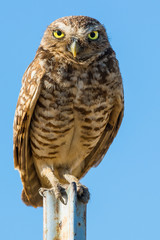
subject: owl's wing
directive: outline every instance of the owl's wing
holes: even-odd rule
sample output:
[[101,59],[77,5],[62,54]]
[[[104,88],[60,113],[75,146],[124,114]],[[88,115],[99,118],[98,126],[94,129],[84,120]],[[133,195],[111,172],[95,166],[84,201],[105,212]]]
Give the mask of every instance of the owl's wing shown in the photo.
[[89,155],[85,158],[84,163],[84,169],[83,167],[80,174],[78,177],[79,179],[83,177],[89,170],[91,167],[95,167],[99,165],[114,139],[116,135],[121,124],[124,112],[124,105],[123,96],[119,97],[116,101],[113,109],[111,113],[110,114],[109,120],[104,130],[100,139],[95,147]]
[[[35,59],[29,66],[24,74],[22,81],[22,88],[21,88],[18,100],[14,118],[13,131],[13,145],[14,163],[14,167],[19,170],[22,182],[24,189],[22,193],[22,198],[24,202],[28,205],[32,205],[36,206],[35,201],[28,196],[32,195],[33,196],[31,186],[34,182],[30,180],[33,180],[37,182],[37,185],[39,185],[39,181],[37,177],[32,158],[30,156],[30,148],[28,140],[28,132],[31,119],[32,115],[34,109],[41,90],[41,81],[44,75],[44,70],[41,66],[38,59]],[[43,203],[39,203],[40,205]]]

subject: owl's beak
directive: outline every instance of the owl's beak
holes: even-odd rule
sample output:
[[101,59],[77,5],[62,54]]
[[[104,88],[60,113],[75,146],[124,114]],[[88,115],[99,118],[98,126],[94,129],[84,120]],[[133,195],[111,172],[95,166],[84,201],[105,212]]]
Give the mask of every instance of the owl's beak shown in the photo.
[[78,53],[80,48],[79,45],[75,39],[71,44],[69,50],[73,55],[74,58],[76,58],[77,54]]

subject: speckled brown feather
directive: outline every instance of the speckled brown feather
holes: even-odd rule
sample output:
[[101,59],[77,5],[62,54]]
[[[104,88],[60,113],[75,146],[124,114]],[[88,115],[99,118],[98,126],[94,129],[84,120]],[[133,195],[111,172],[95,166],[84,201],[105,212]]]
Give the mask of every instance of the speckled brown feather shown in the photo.
[[[31,155],[28,137],[28,133],[31,119],[34,108],[40,93],[41,85],[41,81],[43,77],[44,71],[39,64],[39,62],[36,58],[31,65],[28,67],[23,77],[22,82],[22,86],[18,100],[14,119],[13,132],[13,140],[14,164],[15,168],[19,170],[22,182],[24,188],[22,194],[22,200],[28,205],[32,205],[36,207],[38,206],[42,206],[42,199],[38,192],[40,185],[39,180],[37,176]],[[34,182],[34,189],[31,184]],[[36,73],[33,75],[33,71]]]
[[[54,187],[53,181],[57,180],[61,183],[66,183],[67,178],[64,182],[64,177],[60,176],[62,172],[68,172],[75,177],[70,179],[79,179],[85,175],[91,167],[96,166],[100,163],[117,133],[123,117],[124,104],[122,80],[115,54],[109,43],[104,27],[95,19],[83,16],[73,16],[59,19],[53,22],[47,29],[43,37],[35,58],[26,71],[22,81],[22,86],[17,105],[14,122],[14,160],[15,168],[19,169],[23,185],[22,199],[27,205],[31,205],[35,207],[42,206],[42,199],[38,192],[39,187]],[[69,46],[75,38],[81,48],[75,59],[69,50]],[[87,38],[88,33],[93,30],[98,30],[100,35],[98,40],[90,42]],[[61,40],[54,39],[52,34],[54,29],[60,29],[65,32],[65,37]],[[46,167],[50,169],[48,173]],[[51,176],[51,172],[56,177]]]
[[[123,118],[124,110],[122,106],[122,104],[121,103],[119,107],[117,104],[118,109],[117,110],[119,111],[115,112],[113,110],[112,114],[114,115],[114,122],[112,122],[112,118],[110,118],[110,121],[109,121],[100,139],[96,146],[90,154],[84,160],[85,164],[84,164],[85,166],[83,170],[79,176],[77,177],[80,178],[84,177],[91,167],[97,167],[103,159],[104,156],[109,148],[115,137],[118,131],[121,124]],[[110,124],[110,122],[111,121],[112,124]],[[120,110],[121,108],[121,112]]]

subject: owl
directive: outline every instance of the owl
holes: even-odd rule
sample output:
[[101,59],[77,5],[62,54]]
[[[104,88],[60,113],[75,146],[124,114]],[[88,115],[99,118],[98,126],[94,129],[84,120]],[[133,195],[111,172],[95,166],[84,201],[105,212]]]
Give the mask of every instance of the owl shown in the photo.
[[92,168],[96,166],[100,163],[117,133],[122,121],[124,108],[124,101],[122,80],[118,62],[115,54],[109,42],[105,28],[98,20],[85,16],[71,16],[61,18],[51,23],[46,30],[40,44],[33,61],[25,71],[15,113],[13,130],[14,129],[13,139],[14,163],[15,168],[19,171],[23,186],[22,199],[26,205],[30,205],[34,207],[43,206],[42,197],[39,193],[39,188],[45,188],[49,189],[54,193],[55,197],[63,202],[66,187],[72,182],[75,182],[77,186],[77,195],[80,201],[87,203],[89,199],[89,189],[78,181]]

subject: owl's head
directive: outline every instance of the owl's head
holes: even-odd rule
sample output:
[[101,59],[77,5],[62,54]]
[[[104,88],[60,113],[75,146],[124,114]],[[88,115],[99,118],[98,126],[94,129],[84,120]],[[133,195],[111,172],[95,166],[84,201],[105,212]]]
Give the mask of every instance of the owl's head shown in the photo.
[[83,16],[72,16],[68,17],[65,17],[58,19],[50,24],[45,32],[41,42],[41,47],[46,50],[47,50],[54,55],[62,57],[74,62],[78,63],[82,63],[99,55],[105,51],[105,49],[109,47],[109,43],[105,29],[102,24],[95,19],[89,17]]

